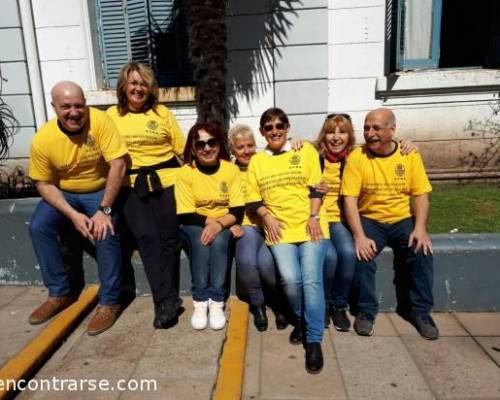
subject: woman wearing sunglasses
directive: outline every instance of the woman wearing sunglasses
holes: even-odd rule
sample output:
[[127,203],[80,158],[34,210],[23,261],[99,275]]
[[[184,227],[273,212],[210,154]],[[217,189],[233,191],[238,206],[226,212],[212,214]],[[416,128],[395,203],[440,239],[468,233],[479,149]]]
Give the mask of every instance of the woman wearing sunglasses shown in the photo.
[[[145,64],[132,62],[123,67],[118,78],[116,91],[119,105],[108,108],[107,112],[114,122],[127,144],[130,158],[127,174],[121,196],[125,221],[136,242],[153,296],[155,316],[154,321],[155,328],[168,328],[177,322],[180,303],[176,279],[179,228],[177,220],[174,190],[175,176],[180,166],[176,157],[182,154],[185,143],[185,139],[175,118],[168,108],[158,103],[159,90],[152,69]],[[124,252],[128,252],[128,246],[124,245]],[[131,253],[126,257],[130,260]]]
[[[330,239],[333,245],[328,247],[325,261],[324,282],[326,309],[325,321],[327,326],[330,316],[336,330],[345,332],[349,331],[351,325],[347,315],[349,290],[353,279],[356,256],[352,235],[345,222],[342,210],[342,200],[339,195],[342,176],[346,158],[355,145],[355,135],[350,115],[343,113],[332,113],[326,117],[317,139],[314,144],[320,155],[323,168],[323,179],[328,185],[328,190],[324,199],[323,208],[326,213],[329,225]],[[410,141],[403,141],[401,150],[402,154],[407,154],[416,148]]]
[[[235,246],[236,278],[238,296],[249,304],[253,319],[254,325],[258,331],[265,331],[268,327],[268,320],[266,312],[266,301],[275,312],[277,329],[281,330],[287,327],[288,323],[283,313],[285,299],[281,289],[277,284],[278,276],[271,250],[266,246],[262,222],[258,216],[246,212],[241,226],[235,225],[231,228],[237,239]],[[247,170],[249,162],[256,151],[256,144],[253,130],[247,125],[239,124],[232,127],[228,133],[228,139],[230,150],[235,158],[235,162],[241,171],[244,189],[246,193]]]
[[[324,365],[321,346],[324,328],[325,308],[323,286],[323,266],[328,240],[328,226],[325,216],[320,213],[322,194],[314,188],[322,179],[318,153],[308,142],[298,151],[293,151],[287,139],[290,124],[287,116],[281,109],[271,108],[263,113],[260,120],[260,130],[267,142],[266,150],[252,157],[248,169],[247,210],[254,212],[263,220],[267,243],[270,247],[282,279],[284,290],[295,316],[294,327],[289,339],[292,344],[304,343],[306,351],[305,360],[306,370],[310,373],[319,373]],[[305,337],[302,335],[305,324]]]
[[240,172],[237,166],[229,162],[229,156],[223,144],[223,132],[217,125],[210,123],[197,123],[190,129],[184,153],[184,166],[180,169],[176,185],[177,210],[181,225],[181,235],[190,263],[192,279],[193,309],[191,324],[194,329],[200,330],[206,328],[207,324],[214,330],[222,329],[225,325],[224,302],[226,295],[224,286],[229,263],[229,250],[232,234],[229,228],[235,224],[241,224],[244,212],[244,197]]

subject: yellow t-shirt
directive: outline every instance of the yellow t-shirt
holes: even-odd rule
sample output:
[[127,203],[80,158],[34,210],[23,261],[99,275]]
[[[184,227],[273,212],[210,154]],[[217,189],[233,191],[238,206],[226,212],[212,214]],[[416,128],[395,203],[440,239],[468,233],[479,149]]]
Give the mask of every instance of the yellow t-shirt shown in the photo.
[[241,174],[239,168],[233,164],[221,159],[219,168],[217,172],[211,175],[205,174],[201,172],[197,168],[190,165],[185,165],[179,169],[176,182],[175,191],[178,214],[197,213],[214,219],[222,217],[228,213],[230,207],[237,207],[244,206],[245,202],[242,186]]
[[328,192],[326,193],[322,207],[326,214],[328,222],[337,222],[341,221],[341,214],[339,206],[340,182],[340,176],[341,162],[330,162],[325,158],[324,163],[323,179],[328,185]]
[[356,149],[349,155],[342,179],[341,195],[358,197],[358,206],[360,215],[384,223],[394,223],[411,216],[410,201],[410,196],[417,196],[430,192],[432,188],[426,174],[422,160],[419,154],[415,152],[403,156],[400,152],[399,144],[391,155],[385,157],[375,156],[366,150],[364,146]]
[[[253,156],[250,162],[248,170],[248,186],[246,203],[262,201],[270,211],[284,226],[280,243],[296,243],[311,240],[305,230],[310,217],[310,192],[309,187],[318,184],[321,180],[321,171],[318,153],[310,143],[305,143],[300,151],[290,151],[277,155],[271,155],[264,151]],[[322,209],[320,221],[322,232],[325,238],[329,238],[328,221]]]
[[[123,116],[120,115],[117,106],[113,106],[108,109],[107,113],[115,123],[119,131],[127,145],[132,163],[131,169],[154,165],[171,159],[176,155],[181,156],[184,150],[185,144],[185,140],[180,127],[175,117],[169,109],[163,105],[158,105],[155,111],[149,110],[145,113],[135,113],[129,112]],[[161,181],[162,187],[167,187],[175,184],[175,178],[178,168],[164,168],[156,171]],[[124,185],[133,185],[137,175],[133,174],[125,178]]]
[[31,144],[29,168],[29,176],[34,180],[52,182],[62,190],[80,193],[92,192],[104,188],[108,169],[108,162],[123,156],[127,153],[127,148],[111,119],[102,111],[89,107],[89,121],[88,128],[80,134],[72,136],[66,134],[58,127],[57,118],[48,121],[35,135]]
[[[244,226],[261,226],[261,221],[259,217],[257,215],[248,213],[245,209],[245,211],[244,218],[241,225]],[[241,171],[240,169],[240,171],[242,178],[242,189],[245,200],[247,198],[248,180],[248,170]]]

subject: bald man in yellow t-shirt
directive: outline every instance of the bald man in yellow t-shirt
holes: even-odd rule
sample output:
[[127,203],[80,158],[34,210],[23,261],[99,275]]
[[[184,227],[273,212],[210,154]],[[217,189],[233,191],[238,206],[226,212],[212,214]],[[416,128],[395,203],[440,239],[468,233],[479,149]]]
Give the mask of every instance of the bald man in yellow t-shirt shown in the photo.
[[[356,315],[354,327],[358,334],[364,336],[372,336],[374,321],[378,311],[378,302],[375,285],[376,257],[386,246],[392,247],[396,261],[394,264],[398,314],[413,324],[423,338],[431,340],[439,339],[439,332],[430,314],[433,303],[432,285],[433,281],[433,269],[432,244],[426,228],[429,211],[428,193],[432,190],[419,154],[415,152],[403,156],[399,150],[399,144],[393,140],[396,129],[396,118],[390,109],[377,109],[367,114],[364,125],[365,145],[355,150],[349,155],[342,180],[341,192],[344,197],[345,214],[354,237],[357,259],[355,275],[352,291],[353,303],[350,310]],[[410,205],[411,197],[413,201],[413,210]]]
[[112,207],[122,183],[126,168],[124,157],[127,153],[127,148],[111,119],[102,111],[87,107],[82,88],[73,82],[64,81],[55,85],[51,92],[52,102],[56,117],[45,124],[35,135],[31,145],[29,175],[35,182],[42,199],[38,204],[30,221],[30,233],[44,282],[49,292],[49,298],[29,316],[30,324],[43,323],[74,302],[76,293],[72,293],[58,245],[58,236],[62,225],[69,221],[83,237],[93,240],[96,248],[99,279],[100,279],[99,304],[87,330],[88,335],[97,335],[110,327],[119,315],[121,253],[119,236],[114,234],[116,215]]

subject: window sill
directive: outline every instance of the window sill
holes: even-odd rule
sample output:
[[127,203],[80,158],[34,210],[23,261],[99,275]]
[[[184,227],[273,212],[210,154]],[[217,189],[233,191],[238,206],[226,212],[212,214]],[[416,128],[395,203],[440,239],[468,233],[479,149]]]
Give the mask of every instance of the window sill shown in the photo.
[[[180,105],[193,104],[195,100],[195,87],[173,87],[171,88],[160,88],[159,102],[175,105]],[[116,90],[99,90],[95,91],[87,91],[85,94],[87,100],[87,104],[91,106],[96,106],[98,107],[114,105],[117,103],[116,94]]]
[[453,69],[431,70],[423,70],[408,72],[402,72],[378,78],[376,84],[376,99],[382,99],[401,97],[426,96],[439,95],[483,93],[500,92],[500,70],[487,70],[479,69]]

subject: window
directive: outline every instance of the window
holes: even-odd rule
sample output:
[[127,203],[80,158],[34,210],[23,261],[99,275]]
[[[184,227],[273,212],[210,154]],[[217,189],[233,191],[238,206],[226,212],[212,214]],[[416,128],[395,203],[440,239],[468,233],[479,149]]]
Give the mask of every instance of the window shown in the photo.
[[462,68],[467,67],[500,68],[500,0],[480,0],[476,1],[456,0],[399,0],[394,2],[392,11],[397,20],[397,34],[393,49],[395,53],[392,60],[393,70],[405,71],[415,69],[438,68]]
[[186,21],[180,0],[93,0],[95,4],[100,59],[104,86],[108,88],[115,88],[119,72],[123,65],[130,61],[146,62],[154,69],[160,87],[187,86],[192,84],[192,68],[188,58],[188,53]]

